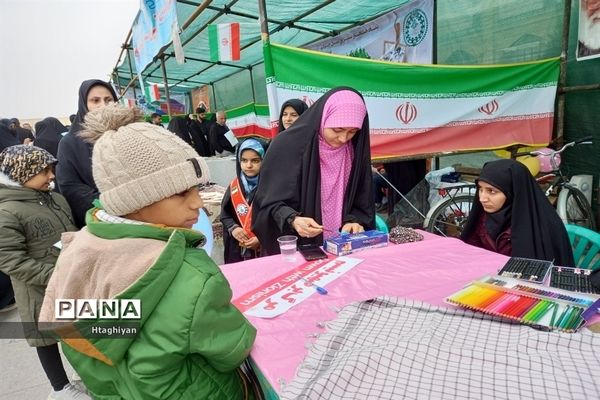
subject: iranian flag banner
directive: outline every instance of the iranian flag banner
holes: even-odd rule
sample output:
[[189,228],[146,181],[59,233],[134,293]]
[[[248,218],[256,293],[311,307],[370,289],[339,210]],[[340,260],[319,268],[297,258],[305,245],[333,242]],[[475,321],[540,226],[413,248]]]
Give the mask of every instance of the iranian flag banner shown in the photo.
[[240,60],[240,27],[239,23],[230,23],[228,24],[223,24],[209,25],[209,44],[211,61],[235,61]]
[[269,110],[267,105],[258,105],[254,103],[250,103],[234,109],[227,110],[227,125],[236,137],[255,136],[259,136],[265,138],[271,138],[271,133],[269,119]]
[[369,115],[372,159],[416,156],[446,152],[503,148],[515,144],[534,146],[545,146],[551,139],[559,66],[559,58],[517,64],[468,66],[428,65],[413,65],[354,58],[266,43],[264,49],[271,128],[276,133],[281,104],[291,98],[300,98],[310,105],[329,89],[338,86],[350,86],[361,92],[365,100]]

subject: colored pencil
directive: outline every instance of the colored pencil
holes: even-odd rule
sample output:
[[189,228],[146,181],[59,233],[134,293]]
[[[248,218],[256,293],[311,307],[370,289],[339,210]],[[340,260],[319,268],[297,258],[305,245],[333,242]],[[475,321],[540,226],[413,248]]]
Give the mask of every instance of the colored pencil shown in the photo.
[[503,281],[495,277],[475,282],[447,298],[447,301],[486,313],[496,315],[526,323],[569,332],[577,330],[584,322],[582,315],[589,304],[594,302],[588,298],[579,298],[572,295],[520,284],[511,286],[511,279]]

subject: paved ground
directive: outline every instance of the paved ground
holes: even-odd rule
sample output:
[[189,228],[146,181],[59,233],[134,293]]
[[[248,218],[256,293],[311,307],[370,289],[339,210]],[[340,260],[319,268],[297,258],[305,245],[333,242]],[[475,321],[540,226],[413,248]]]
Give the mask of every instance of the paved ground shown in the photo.
[[[37,357],[37,354],[34,348],[30,347],[24,339],[0,339],[0,400],[42,400],[47,398],[52,389]],[[16,323],[20,320],[17,309],[4,313],[0,313],[0,330],[4,323]],[[73,370],[63,356],[63,362],[67,371],[67,376],[71,377]]]

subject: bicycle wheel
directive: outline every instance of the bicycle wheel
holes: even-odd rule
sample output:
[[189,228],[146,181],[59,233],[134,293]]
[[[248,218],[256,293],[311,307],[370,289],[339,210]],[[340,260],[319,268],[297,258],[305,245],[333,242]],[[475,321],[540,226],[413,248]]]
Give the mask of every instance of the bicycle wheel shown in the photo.
[[424,227],[427,231],[449,237],[459,237],[468,218],[475,196],[475,194],[461,193],[440,202],[435,205],[429,212],[424,223]]
[[564,185],[559,194],[557,204],[557,212],[564,223],[566,223],[580,226],[595,230],[595,223],[592,209],[585,196],[578,188],[570,185]]

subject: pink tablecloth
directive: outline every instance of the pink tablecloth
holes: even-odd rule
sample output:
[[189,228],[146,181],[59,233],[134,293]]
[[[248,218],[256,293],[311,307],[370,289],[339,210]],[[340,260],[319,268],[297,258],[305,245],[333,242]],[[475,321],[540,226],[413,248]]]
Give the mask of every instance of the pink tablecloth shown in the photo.
[[[296,369],[307,353],[305,345],[311,340],[311,334],[323,332],[317,323],[336,318],[335,310],[352,302],[365,300],[383,295],[403,297],[425,301],[435,305],[442,305],[444,298],[458,290],[466,284],[487,274],[495,274],[504,265],[508,257],[467,245],[456,239],[444,238],[423,232],[427,240],[415,243],[396,245],[356,253],[349,256],[365,260],[352,270],[326,286],[329,293],[325,295],[316,294],[274,319],[248,318],[259,331],[251,356],[273,388],[279,390],[281,380],[288,383],[293,377]],[[223,265],[222,269],[229,281],[233,291],[233,299],[304,262],[298,259],[297,265],[284,263],[278,255],[235,264]]]

